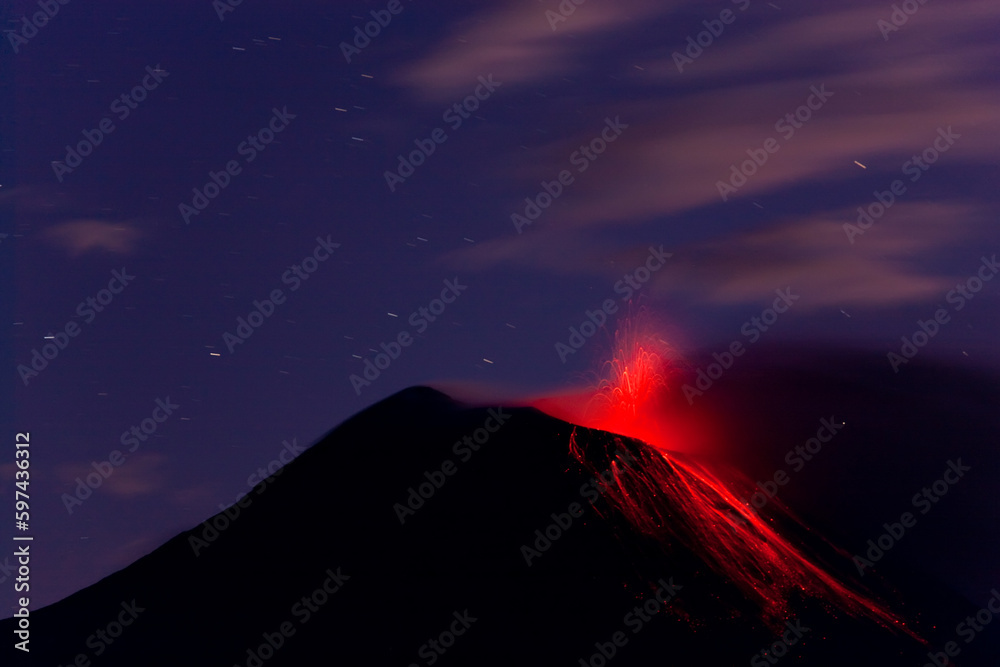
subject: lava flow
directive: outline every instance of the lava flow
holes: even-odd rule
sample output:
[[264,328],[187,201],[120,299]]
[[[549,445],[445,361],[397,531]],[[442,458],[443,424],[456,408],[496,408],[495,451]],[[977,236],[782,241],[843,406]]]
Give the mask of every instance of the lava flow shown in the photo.
[[[714,434],[687,415],[681,420],[672,397],[671,381],[681,374],[672,363],[671,352],[658,337],[627,329],[616,334],[614,358],[605,364],[606,375],[588,397],[579,395],[537,400],[533,404],[541,410],[584,427],[607,432],[602,434],[575,428],[570,440],[570,451],[590,474],[610,469],[614,475],[604,486],[604,498],[638,531],[668,544],[676,540],[699,555],[707,565],[734,583],[747,597],[759,606],[763,620],[771,626],[788,617],[792,595],[814,597],[853,616],[866,617],[922,641],[901,619],[872,598],[854,590],[811,561],[809,556],[779,532],[776,520],[760,515],[733,492],[750,490],[751,480],[697,454],[699,443],[710,441]],[[611,455],[625,448],[637,461],[625,466]],[[791,521],[797,521],[775,500],[769,511]]]

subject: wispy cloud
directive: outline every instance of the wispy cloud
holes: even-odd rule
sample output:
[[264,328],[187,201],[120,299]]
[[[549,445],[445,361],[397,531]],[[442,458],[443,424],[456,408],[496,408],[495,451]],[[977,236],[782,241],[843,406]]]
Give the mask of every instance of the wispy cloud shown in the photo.
[[[166,456],[158,453],[141,451],[126,456],[126,460],[118,467],[114,468],[109,476],[103,480],[101,486],[93,493],[98,494],[105,493],[123,498],[131,498],[158,493],[167,487],[167,474],[164,468]],[[77,477],[83,479],[95,472],[90,463],[82,464],[69,464],[61,466],[58,471],[59,479],[65,486],[74,485]]]
[[[754,215],[736,226],[754,231],[717,233],[710,247],[692,247],[708,264],[685,269],[707,299],[724,303],[752,297],[764,283],[772,287],[798,273],[820,296],[813,303],[885,304],[915,299],[941,290],[944,279],[918,263],[942,245],[982,245],[990,228],[962,218],[971,215],[978,221],[994,213],[963,205],[961,193],[940,194],[946,174],[996,164],[1000,131],[1000,89],[991,84],[996,53],[994,32],[983,28],[1000,18],[1000,7],[971,1],[947,5],[926,5],[886,42],[875,23],[892,12],[892,5],[815,6],[810,17],[760,8],[752,31],[740,31],[738,25],[718,38],[683,74],[678,72],[670,53],[685,43],[674,37],[621,81],[633,92],[598,102],[601,114],[620,116],[630,127],[523,235],[507,225],[505,233],[446,258],[467,270],[489,270],[506,264],[556,272],[600,271],[609,256],[607,240],[626,227],[647,230],[656,241],[691,238],[684,231],[693,221],[737,215],[754,201],[793,201],[802,212],[797,220]],[[572,71],[571,51],[595,39],[544,42],[545,25],[520,33],[537,15],[524,9],[508,9],[477,29],[485,33],[479,41],[439,52],[415,65],[413,71],[455,83],[467,81],[459,53],[500,54],[483,45],[528,45],[552,56],[532,63],[533,53],[512,50],[510,76],[541,82]],[[593,137],[593,130],[580,127],[532,150],[528,160],[520,147],[483,163],[491,178],[514,185],[505,189],[524,194],[499,204],[498,220],[524,209],[523,198],[567,167],[567,155]],[[847,244],[840,225],[898,178],[908,189],[891,211],[894,228],[887,222],[855,246]],[[590,34],[628,34],[629,20],[642,12],[649,22],[666,22],[651,5],[637,5],[639,13],[618,7],[586,17],[583,4],[574,15]],[[781,147],[724,203],[718,187],[752,149],[760,149],[770,137]],[[917,182],[901,172],[904,164],[933,146],[941,127],[960,137]],[[816,86],[833,93],[790,137],[778,131],[775,122],[804,104]],[[721,253],[754,247],[759,267],[719,278],[746,260],[728,264]],[[684,266],[684,245],[677,245],[677,270]]]
[[47,228],[43,233],[43,238],[49,243],[65,250],[74,257],[94,251],[105,251],[117,254],[128,255],[134,251],[141,234],[138,230],[123,223],[114,223],[89,219],[82,219],[58,223]]
[[593,2],[577,6],[575,11],[553,29],[545,10],[558,11],[559,3],[512,3],[503,8],[486,10],[455,25],[446,41],[412,65],[401,70],[396,78],[397,83],[410,87],[421,96],[437,100],[448,99],[464,91],[480,75],[490,73],[506,85],[540,82],[550,77],[566,75],[586,68],[585,58],[594,43],[587,38],[615,31],[648,17],[668,12],[675,3],[644,0],[626,0],[613,4]]
[[675,296],[721,304],[754,303],[774,289],[790,286],[807,297],[796,307],[803,310],[833,306],[873,307],[923,301],[944,294],[961,277],[928,268],[922,258],[931,250],[941,251],[987,223],[986,210],[958,203],[900,204],[851,244],[842,225],[854,219],[848,211],[841,215],[822,214],[805,219],[790,220],[766,229],[735,234],[722,239],[681,247],[676,251],[668,271],[653,284],[651,291],[662,296]]

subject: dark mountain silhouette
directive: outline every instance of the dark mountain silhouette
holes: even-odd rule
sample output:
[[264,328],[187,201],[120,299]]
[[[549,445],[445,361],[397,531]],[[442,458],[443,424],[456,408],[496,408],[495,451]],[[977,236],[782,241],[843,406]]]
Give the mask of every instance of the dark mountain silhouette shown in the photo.
[[[463,405],[428,387],[409,388],[354,416],[255,489],[245,502],[176,537],[130,566],[33,615],[30,659],[17,652],[18,665],[292,665],[325,664],[407,665],[679,665],[790,664],[923,665],[950,640],[962,647],[954,665],[995,665],[1000,627],[985,626],[969,644],[954,633],[957,624],[987,603],[990,586],[965,592],[996,572],[996,503],[991,489],[996,478],[997,384],[992,378],[916,365],[895,376],[881,359],[847,355],[808,358],[761,349],[734,366],[690,409],[682,399],[671,408],[714,415],[731,445],[724,462],[761,481],[782,466],[784,453],[813,434],[820,418],[835,416],[848,426],[782,488],[779,498],[846,552],[840,553],[786,517],[770,519],[817,563],[904,618],[929,644],[844,612],[829,600],[793,596],[787,624],[778,629],[761,617],[759,605],[705,559],[699,545],[640,533],[593,485],[593,472],[642,460],[643,443],[571,425],[532,408]],[[911,506],[911,495],[941,476],[948,460],[962,457],[973,469],[860,580],[850,557]],[[784,630],[791,647],[761,657]],[[3,637],[13,637],[13,618],[0,622]],[[571,436],[586,465],[571,452]]]

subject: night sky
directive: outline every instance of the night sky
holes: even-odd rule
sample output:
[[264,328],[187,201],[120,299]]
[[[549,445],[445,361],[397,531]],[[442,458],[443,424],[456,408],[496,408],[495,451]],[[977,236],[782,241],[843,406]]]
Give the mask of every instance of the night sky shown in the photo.
[[[2,212],[0,258],[8,325],[0,485],[4,516],[14,507],[14,432],[31,432],[32,606],[54,602],[127,565],[245,494],[273,461],[284,462],[354,413],[408,386],[433,383],[529,397],[585,384],[606,358],[615,326],[630,312],[646,311],[680,358],[728,349],[732,342],[862,349],[884,355],[887,375],[933,359],[954,368],[1000,368],[997,340],[1000,144],[1000,4],[978,1],[916,3],[611,0],[479,2],[210,2],[132,3],[70,1],[38,29],[29,24],[40,4],[14,1],[5,16]],[[81,502],[77,483],[101,467],[112,472]],[[0,584],[4,612],[15,600],[9,578]],[[330,470],[329,485],[359,471]],[[0,536],[15,532],[8,516]]]

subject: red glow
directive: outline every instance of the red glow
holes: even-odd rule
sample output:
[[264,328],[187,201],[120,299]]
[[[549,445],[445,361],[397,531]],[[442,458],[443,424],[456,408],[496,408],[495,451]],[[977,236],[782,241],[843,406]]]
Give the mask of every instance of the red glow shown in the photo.
[[667,386],[666,381],[667,368],[664,345],[657,345],[657,341],[651,338],[644,340],[632,331],[620,330],[616,335],[614,357],[606,363],[606,376],[601,382],[591,401],[591,421],[603,430],[624,434],[660,445],[663,431],[654,416],[659,413],[655,408]]
[[671,381],[680,374],[674,364],[675,354],[668,344],[653,331],[644,318],[639,317],[622,326],[616,333],[611,358],[603,364],[603,375],[595,389],[534,400],[532,404],[544,412],[577,424],[638,439],[664,450],[709,452],[713,446],[707,437],[712,431],[700,416],[690,413],[679,415],[674,405],[680,395],[670,389]]
[[[638,530],[667,544],[678,541],[696,553],[714,570],[726,577],[760,607],[763,620],[774,627],[788,616],[792,595],[812,596],[853,616],[866,617],[888,628],[899,630],[923,642],[898,617],[878,603],[841,582],[811,561],[808,555],[780,533],[775,518],[791,518],[781,504],[772,500],[765,518],[740,501],[732,488],[749,497],[752,483],[736,471],[727,471],[723,481],[721,464],[709,465],[704,452],[719,433],[706,427],[707,420],[688,410],[678,410],[676,373],[671,365],[671,354],[666,344],[654,335],[627,328],[616,333],[614,358],[605,364],[606,376],[588,395],[570,395],[533,402],[542,411],[606,433],[589,432],[583,439],[574,428],[569,450],[589,473],[612,469],[614,478],[606,485],[604,498]],[[638,463],[626,466],[609,456],[622,447],[634,455]],[[643,442],[627,442],[611,434],[620,434]]]
[[[628,467],[615,461],[593,461],[595,446],[582,447],[575,430],[570,441],[571,451],[589,472],[596,475],[601,467],[613,470],[613,479],[605,486],[604,497],[639,531],[668,543],[677,540],[700,555],[711,568],[727,577],[748,597],[760,605],[765,622],[776,626],[789,615],[790,597],[796,592],[823,600],[854,616],[867,617],[888,628],[894,628],[919,639],[900,619],[875,601],[849,588],[809,560],[807,556],[781,535],[773,525],[740,501],[714,473],[698,462],[680,459],[638,442],[628,449],[639,462]],[[615,444],[603,453],[627,447],[621,439],[614,438]]]

